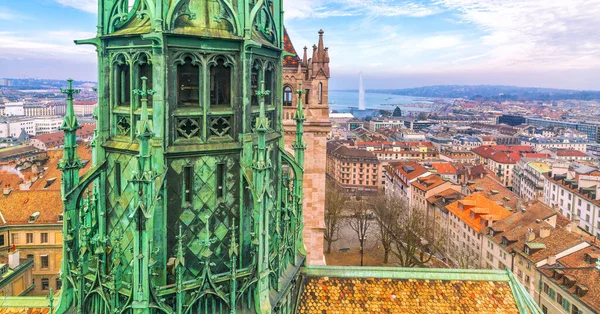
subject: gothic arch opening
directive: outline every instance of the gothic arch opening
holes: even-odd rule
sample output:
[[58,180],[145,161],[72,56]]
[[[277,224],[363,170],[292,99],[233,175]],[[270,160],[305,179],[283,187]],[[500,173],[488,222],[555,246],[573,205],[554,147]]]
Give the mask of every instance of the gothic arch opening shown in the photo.
[[219,58],[216,65],[212,66],[210,70],[210,102],[211,106],[231,106],[231,67],[227,65],[225,60],[223,58]]
[[193,63],[192,59],[190,57],[186,57],[183,64],[179,64],[177,68],[178,96],[178,106],[198,106],[200,99],[199,93],[200,75],[199,66]]
[[284,97],[283,105],[286,106],[292,106],[293,96],[293,92],[291,87],[289,86],[285,86],[283,92],[283,99]]

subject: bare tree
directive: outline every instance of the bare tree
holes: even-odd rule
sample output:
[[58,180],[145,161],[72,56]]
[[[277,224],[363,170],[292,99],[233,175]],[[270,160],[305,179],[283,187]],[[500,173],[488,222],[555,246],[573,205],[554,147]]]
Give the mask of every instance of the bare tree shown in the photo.
[[387,195],[383,193],[379,193],[373,202],[373,209],[379,231],[379,236],[384,252],[384,256],[383,263],[386,264],[389,262],[389,255],[391,251],[394,238],[393,232],[393,228],[388,227],[389,223],[397,220],[401,212],[402,207],[405,206],[403,199],[398,196]]
[[339,231],[341,222],[343,218],[342,216],[344,207],[347,200],[347,196],[343,192],[337,185],[328,181],[327,183],[325,197],[325,227],[324,237],[327,244],[327,254],[331,253],[331,247],[333,243],[339,240]]
[[465,247],[460,247],[454,250],[449,250],[450,259],[455,265],[457,267],[461,269],[478,269],[480,265],[479,264],[479,257],[474,251],[469,249]]
[[364,200],[358,199],[350,204],[351,215],[348,220],[348,223],[351,229],[356,233],[360,246],[360,266],[364,266],[364,251],[367,234],[368,234],[371,227],[371,223],[373,219],[373,215],[370,209],[371,206]]
[[430,235],[435,234],[428,231],[428,226],[426,223],[425,215],[416,209],[411,210],[403,201],[394,210],[397,218],[389,220],[387,226],[390,230],[392,246],[391,252],[397,257],[400,267],[422,267],[429,263],[440,250],[445,242],[445,236],[438,233],[435,237]]

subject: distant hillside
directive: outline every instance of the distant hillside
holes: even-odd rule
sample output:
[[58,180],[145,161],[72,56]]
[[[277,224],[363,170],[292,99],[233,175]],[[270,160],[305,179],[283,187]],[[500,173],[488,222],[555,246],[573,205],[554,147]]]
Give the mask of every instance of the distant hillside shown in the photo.
[[471,86],[463,85],[439,85],[414,88],[387,90],[368,90],[371,92],[390,93],[396,95],[401,95],[419,97],[452,98],[457,98],[485,100],[496,100],[500,101],[507,100],[533,101],[537,100],[542,101],[575,100],[600,100],[600,91],[585,91],[558,89],[505,86],[483,85]]

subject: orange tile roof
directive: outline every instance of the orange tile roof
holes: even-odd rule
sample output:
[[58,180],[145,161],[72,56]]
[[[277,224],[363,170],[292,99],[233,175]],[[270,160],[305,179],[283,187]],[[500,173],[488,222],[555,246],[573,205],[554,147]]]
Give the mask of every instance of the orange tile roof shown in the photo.
[[[416,162],[412,161],[409,161],[405,162],[401,162],[393,163],[389,164],[396,169],[409,181],[427,172],[427,171],[423,166]],[[412,169],[409,167],[413,167],[411,168],[414,169],[409,172],[407,172],[408,169]]]
[[479,192],[483,193],[489,199],[495,202],[500,205],[514,209],[516,209],[519,200],[518,196],[509,190],[499,182],[488,175],[487,175],[482,178],[475,178],[469,181],[467,185],[467,189],[472,193]]
[[[565,274],[562,276],[569,276],[575,279],[575,283],[570,287],[565,285],[564,279],[557,280],[553,279],[553,270],[551,269],[557,265],[543,267],[539,269],[544,275],[567,291],[573,296],[575,296],[582,302],[597,312],[600,312],[600,285],[597,284],[600,282],[600,273],[595,267],[595,262],[590,264],[585,260],[587,254],[596,255],[600,254],[600,248],[593,246],[584,249],[571,254],[557,260],[557,262],[565,267],[561,271]],[[578,285],[582,285],[589,290],[584,296],[577,296],[576,289]]]
[[307,277],[304,282],[304,286],[297,311],[300,314],[343,313],[355,314],[363,313],[519,313],[509,282],[468,281],[398,279],[357,278]]
[[415,187],[423,191],[428,191],[447,182],[438,175],[434,174],[425,177],[419,178],[416,181],[412,182],[413,187]]
[[[495,202],[487,198],[481,193],[475,193],[447,206],[446,208],[458,217],[462,221],[478,232],[479,232],[487,226],[481,222],[484,220],[491,220],[496,221],[510,215],[512,213]],[[482,217],[482,213],[485,213],[486,217]]]
[[457,173],[457,169],[450,163],[432,163],[431,166],[436,169],[438,174],[445,175],[456,175]]
[[[34,136],[33,138],[42,142],[46,144],[50,148],[56,146],[62,146],[64,143],[64,132],[60,131],[56,132]],[[93,136],[96,125],[94,124],[83,124],[81,129],[76,131],[77,137],[84,138],[84,139]]]
[[62,200],[59,189],[55,191],[14,191],[7,196],[0,196],[0,225],[28,224],[29,217],[36,212],[41,213],[33,224],[59,223],[58,218],[62,211]]

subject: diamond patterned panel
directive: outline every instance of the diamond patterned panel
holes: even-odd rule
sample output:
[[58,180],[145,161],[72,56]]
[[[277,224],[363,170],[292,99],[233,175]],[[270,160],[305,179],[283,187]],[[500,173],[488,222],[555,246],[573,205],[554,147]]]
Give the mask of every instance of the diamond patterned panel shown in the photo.
[[[175,256],[176,236],[180,225],[184,234],[184,243],[186,263],[184,276],[185,280],[193,279],[201,273],[204,265],[200,263],[207,258],[216,265],[211,268],[212,272],[216,274],[229,271],[224,262],[229,262],[227,253],[230,243],[232,218],[238,216],[239,207],[239,169],[235,157],[221,156],[204,156],[199,158],[175,160],[171,161],[167,181],[169,206],[168,237],[169,256]],[[181,197],[181,191],[183,187],[183,173],[185,167],[192,167],[193,173],[192,199],[191,204],[185,205]],[[226,195],[221,202],[217,196],[217,167],[224,167],[223,171],[225,191]],[[221,260],[218,256],[222,256],[225,260]]]
[[[133,243],[135,226],[129,218],[132,211],[132,202],[134,194],[133,189],[128,180],[129,176],[137,167],[137,161],[133,156],[120,154],[108,154],[107,187],[106,199],[107,203],[108,244],[113,248],[120,246],[121,256],[120,266],[123,274],[123,280],[127,282],[131,282],[131,274],[132,270],[130,264],[133,259]],[[122,191],[120,197],[115,189],[116,187],[115,180],[115,163],[119,162],[121,166],[121,187]],[[111,262],[108,266],[110,272],[114,266]]]

